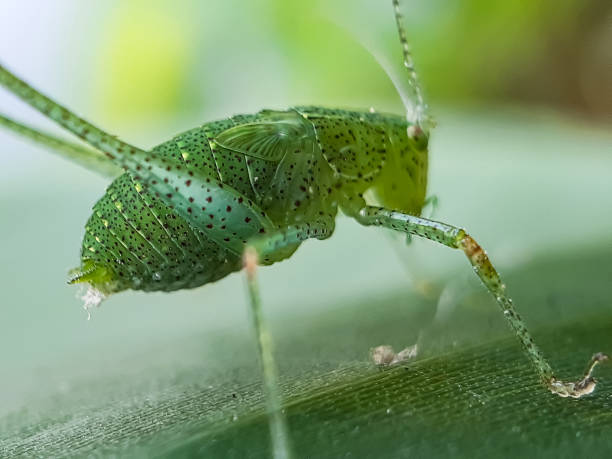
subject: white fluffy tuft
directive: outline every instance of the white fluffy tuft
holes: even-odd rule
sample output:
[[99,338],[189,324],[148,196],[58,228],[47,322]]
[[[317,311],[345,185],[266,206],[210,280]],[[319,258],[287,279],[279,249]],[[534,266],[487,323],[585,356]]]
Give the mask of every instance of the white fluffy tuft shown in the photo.
[[99,307],[101,303],[106,297],[101,291],[89,285],[88,284],[86,292],[80,297],[84,301],[83,307],[87,312],[88,316],[87,320],[90,320],[91,316],[91,308]]

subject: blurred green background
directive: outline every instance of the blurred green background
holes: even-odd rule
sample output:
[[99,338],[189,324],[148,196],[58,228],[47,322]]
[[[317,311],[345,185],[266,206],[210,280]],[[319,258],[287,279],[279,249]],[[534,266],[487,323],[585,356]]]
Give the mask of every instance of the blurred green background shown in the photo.
[[[607,293],[612,285],[612,263],[579,263],[612,249],[612,6],[608,0],[565,1],[403,0],[403,7],[417,67],[437,126],[431,141],[430,192],[441,199],[435,218],[468,228],[487,250],[502,272],[516,273],[517,284],[508,284],[520,310],[538,326],[555,327],[580,315],[584,297],[600,323],[609,323],[612,302],[587,300],[595,288]],[[138,440],[166,429],[162,424],[119,435],[117,429],[105,436],[104,424],[144,423],[147,403],[176,409],[172,402],[209,389],[220,414],[229,412],[214,394],[223,386],[238,388],[258,383],[255,349],[250,339],[243,277],[237,274],[203,288],[166,295],[129,292],[109,299],[88,323],[74,288],[65,285],[67,270],[77,265],[84,223],[94,202],[104,193],[107,181],[0,130],[0,454],[19,454],[24,445],[62,446],[85,452],[113,439],[131,455],[148,454]],[[3,64],[41,90],[102,127],[139,146],[150,147],[199,123],[239,113],[304,104],[403,111],[400,97],[376,59],[391,62],[395,72],[401,72],[400,50],[389,2],[376,0],[308,1],[267,0],[50,2],[0,0],[0,58]],[[305,377],[302,389],[314,390],[339,376],[350,378],[367,367],[367,350],[387,339],[398,348],[423,340],[423,356],[436,356],[508,334],[495,305],[484,296],[468,302],[479,286],[461,255],[420,240],[405,248],[403,240],[340,218],[337,232],[328,242],[307,242],[290,261],[262,270],[263,299],[274,331],[300,341],[300,352],[280,349],[281,371],[288,384]],[[565,264],[585,266],[580,279],[601,279],[596,285],[577,281],[551,317],[540,311],[525,311],[519,299],[552,297],[572,279],[572,270],[547,278],[548,267]],[[56,128],[2,90],[0,111],[52,131]],[[610,350],[609,333],[603,328],[600,340],[571,362],[571,372],[579,372],[590,351]],[[391,303],[408,324],[386,334],[385,309]],[[423,313],[415,286],[430,281],[442,298],[429,297]],[[211,406],[204,402],[185,419],[215,419]],[[462,305],[471,310],[473,320],[455,328]],[[91,442],[73,444],[73,426]],[[546,349],[554,356],[555,344]]]

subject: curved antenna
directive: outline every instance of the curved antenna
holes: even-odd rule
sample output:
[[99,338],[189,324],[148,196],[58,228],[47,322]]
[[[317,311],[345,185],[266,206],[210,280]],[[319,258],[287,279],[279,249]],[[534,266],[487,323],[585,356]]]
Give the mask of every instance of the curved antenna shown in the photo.
[[365,38],[362,33],[357,32],[345,24],[338,22],[336,17],[330,17],[329,20],[353,38],[355,42],[363,48],[376,62],[385,73],[393,85],[399,95],[406,112],[406,117],[412,124],[416,118],[416,112],[414,100],[408,92],[407,88],[394,65],[390,61],[384,52],[380,49],[380,45],[375,43],[371,37]]
[[414,111],[414,119],[410,119],[410,113],[407,113],[408,121],[416,123],[419,127],[423,127],[423,121],[427,116],[426,112],[427,108],[423,95],[420,83],[415,69],[410,47],[407,40],[403,20],[403,16],[400,10],[399,0],[392,0],[394,8],[394,12],[399,36],[402,47],[404,62],[404,66],[408,72],[408,83],[416,99],[416,105]]

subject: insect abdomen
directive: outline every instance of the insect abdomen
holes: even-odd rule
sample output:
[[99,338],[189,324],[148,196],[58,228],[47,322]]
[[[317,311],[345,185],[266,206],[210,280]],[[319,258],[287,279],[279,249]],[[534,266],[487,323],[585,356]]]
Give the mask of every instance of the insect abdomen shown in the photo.
[[[236,121],[224,120],[190,130],[155,148],[141,159],[135,158],[135,165],[113,182],[102,199],[94,206],[94,213],[88,222],[82,250],[82,265],[73,282],[88,282],[105,294],[128,288],[146,290],[171,290],[193,287],[219,279],[240,268],[240,261],[243,247],[252,237],[265,234],[292,221],[300,221],[309,207],[306,202],[301,206],[292,188],[308,178],[304,170],[294,169],[301,164],[303,157],[279,158],[275,161],[266,161],[217,145],[214,139],[230,127],[239,125]],[[297,246],[270,258],[269,262],[277,261],[291,254]],[[282,208],[284,191],[292,205]],[[315,199],[314,206],[320,209],[321,203]],[[314,152],[307,157],[310,164]],[[290,172],[287,176],[283,163]],[[288,116],[298,116],[293,112]]]
[[159,198],[138,190],[138,183],[127,172],[115,179],[105,194],[94,206],[93,213],[86,225],[86,231],[82,248],[82,271],[86,274],[80,281],[89,281],[96,276],[95,268],[112,272],[111,280],[104,285],[93,285],[105,293],[109,293],[126,289],[169,291],[196,286],[219,279],[240,268],[240,257],[212,240],[204,233],[190,224]]

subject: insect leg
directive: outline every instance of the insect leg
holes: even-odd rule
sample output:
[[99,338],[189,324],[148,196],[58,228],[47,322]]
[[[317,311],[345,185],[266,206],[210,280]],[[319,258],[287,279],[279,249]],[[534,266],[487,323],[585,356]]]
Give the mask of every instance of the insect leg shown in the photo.
[[100,152],[72,142],[67,141],[21,123],[0,114],[0,125],[1,125],[39,144],[50,148],[60,155],[88,169],[98,173],[106,177],[113,178],[119,175],[122,171]]
[[460,249],[466,254],[476,273],[487,289],[495,298],[509,324],[521,342],[528,356],[535,367],[543,384],[549,388],[552,392],[563,397],[570,397],[577,398],[590,393],[594,390],[596,382],[592,375],[592,371],[597,364],[607,359],[606,355],[599,353],[594,355],[583,378],[577,382],[564,382],[556,378],[552,369],[539,349],[535,344],[523,321],[515,309],[511,299],[506,293],[506,288],[486,253],[474,239],[462,229],[446,224],[377,207],[369,206],[362,208],[356,218],[362,225],[380,226],[426,238],[437,242],[452,248]]
[[250,246],[245,250],[244,259],[251,310],[251,314],[257,337],[259,354],[262,367],[265,399],[269,418],[270,431],[273,454],[274,459],[291,458],[291,450],[286,419],[281,407],[281,397],[279,392],[277,369],[274,359],[272,338],[264,320],[256,275],[258,258],[257,252]]
[[141,158],[149,156],[145,151],[120,140],[76,115],[65,107],[57,103],[35,89],[9,71],[0,64],[0,84],[34,108],[69,131],[76,135],[93,147],[106,155],[117,165],[121,166],[128,165],[131,154]]
[[281,397],[278,382],[277,368],[274,360],[272,339],[263,316],[258,285],[256,277],[257,265],[259,261],[269,262],[275,253],[310,238],[323,239],[330,236],[334,228],[334,220],[325,218],[318,222],[291,226],[265,236],[257,238],[246,247],[243,258],[246,273],[252,313],[252,318],[258,342],[258,349],[263,372],[264,386],[266,405],[269,417],[273,454],[274,459],[291,457],[291,450],[286,420],[281,407]]

